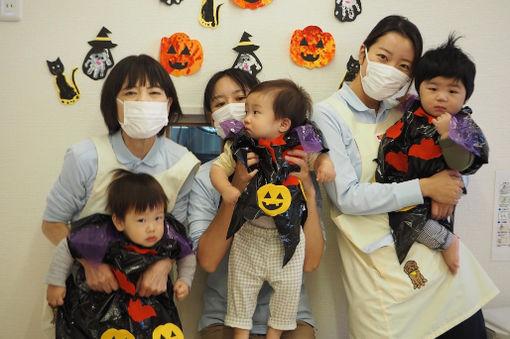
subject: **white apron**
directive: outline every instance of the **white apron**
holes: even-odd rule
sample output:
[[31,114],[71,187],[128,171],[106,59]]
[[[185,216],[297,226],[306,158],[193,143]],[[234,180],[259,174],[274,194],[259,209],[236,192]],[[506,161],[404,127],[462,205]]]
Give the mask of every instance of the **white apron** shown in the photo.
[[[106,190],[112,178],[112,170],[121,168],[126,169],[117,159],[107,135],[98,137],[92,138],[96,148],[98,161],[96,178],[91,193],[87,202],[80,215],[80,219],[95,213],[106,213],[105,209],[107,197]],[[191,172],[196,173],[199,167],[200,161],[189,151],[175,164],[164,172],[154,175],[163,188],[168,200],[167,210],[172,211],[176,202],[177,196],[182,186]],[[55,328],[53,322],[53,313],[52,308],[48,305],[45,296],[44,301],[42,319],[42,329],[45,335],[49,338],[55,338]]]
[[[398,261],[394,245],[377,248],[374,244],[391,233],[387,214],[367,215],[362,216],[342,214],[331,204],[330,217],[338,229],[337,236],[340,253],[343,280],[348,304],[348,317],[350,337],[354,339],[397,338],[401,339],[414,338],[434,338],[471,316],[499,292],[496,287],[467,248],[460,241],[460,267],[456,275],[452,275],[442,257],[441,252],[432,250],[419,243],[414,244],[402,264]],[[377,137],[401,117],[402,113],[395,109],[391,111],[386,121],[375,124],[366,124],[357,122],[351,110],[344,104],[331,97],[328,101],[350,128],[362,158],[362,173],[360,182],[372,182],[377,164],[374,160],[377,156],[379,142]]]

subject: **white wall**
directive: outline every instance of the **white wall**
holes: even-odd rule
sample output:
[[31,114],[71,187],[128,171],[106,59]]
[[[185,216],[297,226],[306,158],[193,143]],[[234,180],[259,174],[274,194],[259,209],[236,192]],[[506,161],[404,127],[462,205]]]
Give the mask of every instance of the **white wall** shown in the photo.
[[[254,11],[243,10],[227,0],[220,11],[220,26],[214,30],[204,28],[197,23],[200,1],[186,0],[180,5],[166,6],[157,0],[135,1],[108,0],[104,1],[25,0],[23,6],[23,20],[15,23],[0,22],[0,144],[4,145],[0,154],[0,256],[2,260],[0,272],[0,337],[40,338],[39,320],[45,287],[41,281],[54,248],[39,231],[46,195],[59,172],[68,145],[93,135],[106,133],[98,107],[98,99],[102,81],[93,81],[79,71],[76,78],[83,98],[73,106],[60,105],[46,61],[61,57],[69,77],[72,68],[80,67],[89,48],[88,41],[94,38],[103,25],[112,32],[110,38],[119,45],[111,51],[116,61],[130,54],[146,53],[158,58],[160,38],[178,32],[184,32],[201,42],[205,51],[205,59],[201,70],[189,77],[174,78],[183,107],[200,106],[206,80],[216,71],[231,66],[237,54],[232,50],[245,30],[252,34],[252,41],[261,47],[256,53],[265,67],[259,76],[262,80],[288,76],[304,86],[316,101],[323,99],[336,89],[350,54],[356,53],[363,39],[376,22],[385,15],[397,13],[409,17],[421,30],[427,47],[435,46],[444,41],[451,30],[455,30],[466,37],[459,42],[472,56],[478,67],[475,92],[469,103],[475,112],[475,118],[486,134],[491,146],[490,164],[484,167],[472,178],[469,195],[459,203],[456,227],[458,233],[500,288],[502,292],[489,306],[510,305],[510,262],[491,261],[490,254],[495,170],[510,169],[510,154],[506,146],[510,128],[504,97],[510,92],[508,63],[510,32],[508,17],[510,4],[507,0],[479,1],[454,0],[440,1],[362,0],[363,12],[353,23],[342,23],[333,16],[334,0],[274,0],[269,6]],[[307,276],[307,285],[312,298],[313,310],[319,322],[319,338],[346,338],[345,304],[338,269],[338,252],[334,241],[334,230],[329,228],[329,238],[326,255],[318,271]],[[335,36],[337,53],[332,63],[322,69],[310,70],[293,65],[288,53],[289,43],[293,31],[309,25],[318,25]],[[187,338],[194,338],[195,323],[201,308],[201,288],[204,274],[199,274],[192,295],[180,306]]]

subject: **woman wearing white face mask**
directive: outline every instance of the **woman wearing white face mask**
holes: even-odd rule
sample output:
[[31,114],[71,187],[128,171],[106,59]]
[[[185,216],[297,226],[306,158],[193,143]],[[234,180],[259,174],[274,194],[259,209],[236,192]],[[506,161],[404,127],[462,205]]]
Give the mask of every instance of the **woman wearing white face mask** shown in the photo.
[[495,293],[493,284],[467,249],[461,245],[461,262],[468,267],[455,276],[450,274],[439,253],[419,244],[415,244],[401,266],[395,251],[386,213],[424,202],[422,197],[430,197],[433,201],[433,218],[444,217],[450,206],[457,203],[463,185],[455,172],[444,171],[425,179],[413,180],[397,184],[373,184],[378,146],[378,137],[402,115],[394,101],[386,100],[410,84],[414,66],[422,51],[422,38],[416,26],[401,16],[390,16],[381,20],[368,35],[359,50],[360,72],[351,83],[346,84],[328,99],[315,105],[312,117],[323,133],[338,175],[333,183],[325,183],[324,187],[331,201],[331,219],[339,230],[338,239],[344,284],[349,305],[348,319],[351,338],[432,338],[442,334],[442,338],[479,338],[484,331],[483,318],[480,309]]
[[[111,180],[111,170],[121,168],[136,172],[143,172],[155,176],[161,183],[169,199],[168,210],[181,222],[185,221],[188,197],[193,177],[200,163],[190,151],[163,136],[168,120],[179,118],[181,112],[175,88],[169,76],[159,62],[146,55],[126,57],[115,65],[105,81],[102,89],[100,106],[109,134],[101,137],[92,138],[71,146],[66,153],[61,173],[47,197],[47,205],[43,218],[42,229],[47,238],[56,245],[69,233],[68,222],[96,213],[105,213],[106,201],[105,191]],[[172,264],[169,258],[155,263],[146,270],[136,286],[138,296],[147,296],[160,294],[166,290],[168,275]],[[91,289],[108,293],[120,287],[108,265],[101,264],[97,267],[90,265],[86,260],[81,260],[87,278],[87,282]]]

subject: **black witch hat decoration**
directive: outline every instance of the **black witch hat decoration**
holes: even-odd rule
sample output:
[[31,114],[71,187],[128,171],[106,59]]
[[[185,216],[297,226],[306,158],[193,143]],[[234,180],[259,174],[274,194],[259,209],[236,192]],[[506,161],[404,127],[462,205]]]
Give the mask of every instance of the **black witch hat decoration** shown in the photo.
[[253,52],[259,48],[259,46],[252,43],[250,39],[251,35],[246,32],[244,32],[237,46],[232,49],[239,53],[232,67],[233,68],[240,69],[249,73],[255,76],[261,71],[263,67],[259,59]]
[[105,27],[102,28],[95,39],[88,42],[92,47],[87,54],[84,60],[82,67],[83,72],[93,80],[98,80],[105,77],[108,69],[114,66],[114,61],[111,54],[110,49],[118,45],[112,42],[108,35],[112,33]]

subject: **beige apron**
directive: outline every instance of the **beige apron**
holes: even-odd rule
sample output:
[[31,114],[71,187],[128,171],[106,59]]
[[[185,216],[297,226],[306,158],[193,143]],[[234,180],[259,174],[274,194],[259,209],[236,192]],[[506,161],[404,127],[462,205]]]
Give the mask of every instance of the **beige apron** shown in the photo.
[[[80,218],[86,217],[95,213],[106,213],[105,209],[107,196],[106,191],[112,176],[112,170],[120,168],[127,169],[120,163],[119,163],[107,135],[99,137],[93,137],[92,139],[96,147],[98,162],[96,178],[89,198],[85,206],[80,214]],[[175,164],[170,168],[165,171],[154,176],[162,186],[169,200],[167,210],[172,211],[175,205],[178,193],[188,177],[190,173],[195,174],[199,167],[200,161],[189,151]],[[48,338],[55,338],[54,324],[52,324],[53,316],[52,310],[48,305],[45,297],[42,318],[42,330]]]
[[[413,245],[403,263],[399,264],[393,244],[389,246],[379,247],[373,246],[391,233],[387,214],[368,215],[362,216],[341,214],[335,207],[331,206],[331,219],[338,229],[337,238],[341,257],[342,275],[348,302],[348,319],[351,338],[363,339],[384,338],[434,338],[472,315],[499,292],[496,287],[466,247],[460,242],[460,268],[455,276],[451,274],[442,257],[441,252],[432,250],[418,243]],[[361,183],[372,182],[376,167],[375,160],[379,145],[378,136],[401,117],[401,113],[395,109],[391,111],[386,121],[375,124],[365,124],[357,122],[351,110],[344,104],[331,97],[328,101],[350,128],[362,158],[362,168]]]

